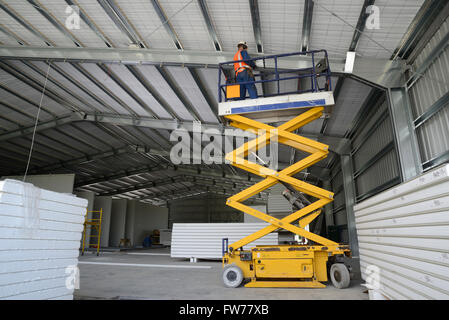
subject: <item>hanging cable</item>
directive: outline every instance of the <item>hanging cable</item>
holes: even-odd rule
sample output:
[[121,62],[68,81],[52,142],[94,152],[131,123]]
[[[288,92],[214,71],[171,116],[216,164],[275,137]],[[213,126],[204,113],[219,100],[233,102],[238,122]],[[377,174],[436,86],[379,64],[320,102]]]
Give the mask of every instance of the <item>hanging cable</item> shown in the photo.
[[39,106],[37,113],[34,127],[33,132],[30,149],[26,168],[23,179],[23,182],[25,182],[29,168],[30,163],[33,149],[34,145],[36,131],[39,119],[40,112],[45,92],[49,74],[51,66],[51,62],[49,60],[48,65],[48,67],[46,75],[45,81],[41,95]]

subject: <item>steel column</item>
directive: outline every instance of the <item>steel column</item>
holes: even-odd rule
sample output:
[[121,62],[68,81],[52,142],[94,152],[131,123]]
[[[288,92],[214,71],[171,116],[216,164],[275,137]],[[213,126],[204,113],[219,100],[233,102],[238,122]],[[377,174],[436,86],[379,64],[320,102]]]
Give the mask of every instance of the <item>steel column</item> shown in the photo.
[[345,197],[345,202],[347,218],[347,226],[349,243],[351,248],[353,258],[358,258],[359,254],[358,240],[357,235],[354,212],[353,208],[355,203],[356,195],[355,190],[355,186],[353,174],[353,168],[352,159],[350,155],[341,155],[341,165],[343,181],[343,185]]
[[402,176],[402,181],[407,181],[423,172],[419,148],[415,132],[411,109],[407,90],[403,88],[388,89],[388,98],[391,117],[395,135],[396,143]]

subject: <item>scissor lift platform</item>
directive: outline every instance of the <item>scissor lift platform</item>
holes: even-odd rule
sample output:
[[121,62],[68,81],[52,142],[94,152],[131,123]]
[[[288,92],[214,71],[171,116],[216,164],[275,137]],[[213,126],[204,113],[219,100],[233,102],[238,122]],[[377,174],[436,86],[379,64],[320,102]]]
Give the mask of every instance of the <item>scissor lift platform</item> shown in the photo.
[[[312,66],[310,75],[315,85],[312,92],[280,95],[249,100],[226,101],[219,104],[219,114],[233,127],[258,133],[256,138],[244,144],[226,155],[226,159],[234,166],[262,177],[263,180],[227,199],[227,205],[269,223],[267,227],[232,244],[227,244],[227,239],[223,239],[223,281],[227,287],[238,287],[245,279],[250,280],[245,287],[290,287],[321,288],[325,286],[321,283],[328,280],[328,260],[333,264],[330,269],[331,279],[335,286],[341,288],[349,286],[349,270],[342,262],[342,256],[350,256],[349,246],[342,245],[306,230],[305,227],[321,214],[321,208],[333,201],[334,193],[297,179],[293,176],[327,157],[328,153],[328,145],[294,134],[294,131],[323,116],[324,109],[335,104],[330,84],[330,69],[326,70],[327,90],[320,89],[317,79],[319,75]],[[295,212],[281,219],[277,219],[267,214],[245,205],[242,202],[270,187],[280,182],[300,194],[306,194],[317,201],[304,204]],[[254,152],[269,145],[272,140],[302,151],[311,155],[280,171],[269,168],[262,164],[249,161],[247,157],[250,152]],[[308,239],[309,245],[300,245],[257,246],[249,250],[242,250],[244,246],[280,228]],[[287,121],[276,128],[268,124]],[[281,81],[280,76],[276,75],[277,81]],[[311,52],[312,60],[315,52]]]

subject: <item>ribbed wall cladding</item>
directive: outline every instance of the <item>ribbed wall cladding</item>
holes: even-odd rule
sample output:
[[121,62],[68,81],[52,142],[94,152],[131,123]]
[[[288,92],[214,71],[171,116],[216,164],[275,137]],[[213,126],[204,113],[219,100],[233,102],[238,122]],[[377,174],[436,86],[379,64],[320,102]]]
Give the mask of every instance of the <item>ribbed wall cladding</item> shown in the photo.
[[[438,111],[419,126],[416,130],[422,160],[424,164],[447,153],[449,149],[449,132],[447,129],[449,125],[449,106],[447,97],[449,90],[449,53],[449,49],[446,45],[446,48],[435,60],[423,74],[421,78],[410,88],[409,93],[411,99],[414,118],[416,120],[430,111],[437,105],[441,105]],[[419,55],[414,63],[413,67],[416,70],[422,65],[432,52],[449,32],[449,17],[442,25]],[[431,168],[431,166],[427,166],[423,169]]]
[[360,252],[360,258],[362,277],[365,281],[369,282],[377,277],[370,272],[379,268],[379,288],[382,294],[391,299],[449,299],[449,165],[446,164],[405,183],[401,184],[358,204],[354,207]]
[[287,188],[281,184],[277,184],[269,189],[269,193],[267,202],[267,206],[268,214],[277,214],[281,213],[286,215],[292,213],[292,206],[289,201],[285,199],[282,193]]
[[[222,256],[222,238],[229,238],[229,245],[269,225],[265,223],[174,223],[172,228],[171,255],[172,258],[197,258],[220,259]],[[257,245],[278,245],[278,233],[271,233],[243,247],[249,249]]]
[[67,267],[72,266],[76,267],[78,263],[79,250],[87,204],[87,200],[64,194],[49,191],[37,188],[19,181],[8,179],[0,182],[0,299],[26,299],[73,299],[73,289],[66,287],[66,281],[71,273],[66,273]]

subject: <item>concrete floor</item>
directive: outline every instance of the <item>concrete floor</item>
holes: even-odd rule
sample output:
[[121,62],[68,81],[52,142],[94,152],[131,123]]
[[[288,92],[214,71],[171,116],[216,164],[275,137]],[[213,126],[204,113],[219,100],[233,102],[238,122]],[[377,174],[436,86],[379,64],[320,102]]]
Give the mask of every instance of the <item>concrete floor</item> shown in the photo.
[[[221,262],[200,260],[196,263],[191,263],[187,260],[170,258],[168,249],[164,247],[159,249],[134,250],[125,252],[109,252],[101,253],[99,257],[89,252],[80,257],[80,289],[75,290],[75,299],[158,299],[169,300],[173,299],[208,300],[267,300],[271,299],[294,300],[368,300],[368,294],[364,293],[365,289],[359,282],[352,281],[349,288],[341,290],[337,289],[330,284],[325,289],[255,288],[248,288],[240,287],[235,289],[223,287],[221,276]],[[165,265],[147,267],[123,265],[109,265],[106,263]],[[198,268],[204,266],[211,267],[202,269]],[[173,268],[177,266],[184,266],[184,268]],[[82,264],[86,262],[96,264]]]

